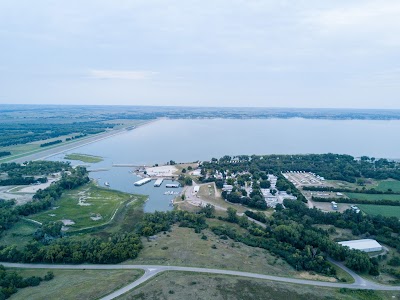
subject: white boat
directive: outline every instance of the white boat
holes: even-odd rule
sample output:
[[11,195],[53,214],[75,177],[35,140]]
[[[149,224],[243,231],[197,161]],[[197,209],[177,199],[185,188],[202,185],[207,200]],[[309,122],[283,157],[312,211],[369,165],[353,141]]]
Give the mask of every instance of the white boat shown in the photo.
[[105,182],[104,185],[108,187],[110,186],[109,182]]

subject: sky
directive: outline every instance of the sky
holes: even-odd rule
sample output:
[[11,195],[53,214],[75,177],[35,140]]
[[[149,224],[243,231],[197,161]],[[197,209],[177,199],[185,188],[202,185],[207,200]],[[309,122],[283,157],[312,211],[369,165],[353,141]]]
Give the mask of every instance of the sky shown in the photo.
[[0,104],[61,104],[202,106],[352,108],[400,108],[400,0],[339,0],[331,1],[309,0],[215,0],[211,1],[173,0],[70,0],[66,1],[48,0],[0,0]]

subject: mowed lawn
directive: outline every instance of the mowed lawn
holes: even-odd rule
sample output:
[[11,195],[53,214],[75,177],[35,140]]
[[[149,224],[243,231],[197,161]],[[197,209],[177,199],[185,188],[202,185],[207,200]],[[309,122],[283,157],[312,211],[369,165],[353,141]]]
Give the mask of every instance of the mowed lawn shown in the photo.
[[376,188],[377,190],[382,191],[386,191],[389,189],[390,189],[394,192],[400,192],[400,181],[394,180],[385,180],[379,182],[377,187]]
[[394,206],[378,205],[360,204],[358,205],[357,205],[364,213],[374,215],[380,215],[388,217],[392,217],[392,216],[396,217],[400,219],[400,206]]
[[91,183],[80,188],[64,193],[60,200],[56,202],[53,208],[32,216],[31,219],[40,222],[69,220],[75,223],[70,225],[69,226],[71,231],[94,226],[99,226],[109,222],[116,212],[125,202],[135,200],[136,196],[105,188],[101,188],[92,183]]
[[385,200],[400,201],[400,195],[392,194],[373,194],[353,193],[346,193],[346,194],[350,199],[367,200],[373,201],[378,200]]
[[51,281],[43,282],[38,286],[21,289],[9,299],[13,300],[22,299],[38,300],[41,299],[62,299],[66,300],[87,299],[97,299],[106,295],[133,282],[143,275],[143,270],[59,270],[37,269],[28,269],[18,270],[14,269],[16,272],[24,277],[35,276],[39,276],[43,277],[48,271],[52,271],[55,276]]

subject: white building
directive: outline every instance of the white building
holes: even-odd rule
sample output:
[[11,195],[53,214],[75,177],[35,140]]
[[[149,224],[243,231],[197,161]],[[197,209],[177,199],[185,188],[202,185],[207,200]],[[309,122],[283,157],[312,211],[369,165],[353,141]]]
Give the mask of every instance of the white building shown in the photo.
[[360,250],[366,252],[373,252],[382,251],[383,247],[376,240],[370,239],[362,239],[358,240],[354,240],[338,242],[340,245],[350,247],[348,248],[353,249]]

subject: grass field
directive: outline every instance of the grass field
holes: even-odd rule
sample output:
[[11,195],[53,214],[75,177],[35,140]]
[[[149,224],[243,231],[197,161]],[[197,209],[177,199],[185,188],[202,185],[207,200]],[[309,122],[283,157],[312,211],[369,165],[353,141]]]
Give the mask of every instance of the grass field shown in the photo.
[[70,225],[70,231],[79,230],[89,227],[98,226],[108,223],[112,218],[116,212],[125,202],[137,200],[137,197],[132,195],[109,189],[99,187],[92,183],[91,183],[80,188],[65,193],[57,202],[55,208],[57,209],[51,209],[32,216],[31,219],[39,222],[52,221],[70,220],[75,223]]
[[394,192],[400,192],[400,181],[394,180],[383,180],[385,181],[380,181],[377,186],[376,189],[380,191],[386,191],[389,189],[390,189]]
[[82,161],[80,162],[91,163],[97,163],[103,161],[103,158],[96,156],[84,154],[72,153],[73,154],[69,154],[65,155],[64,159]]
[[226,201],[221,197],[217,195],[217,198],[215,195],[215,190],[214,186],[211,182],[210,185],[212,187],[208,187],[208,185],[202,185],[199,190],[198,195],[201,198],[214,205],[219,206],[226,209],[229,207],[231,207],[235,209],[240,213],[242,213],[247,210],[247,208],[241,205],[237,204],[232,204]]
[[374,215],[380,215],[388,217],[392,217],[392,216],[400,218],[400,206],[395,206],[375,205],[364,204],[360,204],[358,205],[357,205],[364,213]]
[[223,275],[218,275],[183,272],[164,272],[151,280],[143,284],[137,288],[117,298],[119,300],[171,299],[207,299],[223,300],[227,299],[232,300],[247,299],[272,300],[279,299],[302,300],[332,300],[336,299],[351,300],[372,300],[399,299],[400,292],[355,291],[344,289],[341,290],[337,289],[312,286],[289,284],[257,279],[252,279]]
[[10,229],[3,232],[0,239],[0,246],[15,245],[19,248],[23,248],[31,239],[32,241],[33,234],[37,229],[40,226],[33,223],[34,222],[29,222],[24,220],[20,220]]
[[373,194],[353,193],[346,193],[346,194],[350,199],[367,200],[373,201],[376,200],[385,200],[400,201],[400,195],[386,194]]
[[[193,229],[175,226],[173,226],[171,232],[158,234],[156,241],[148,241],[143,237],[143,249],[139,254],[138,258],[125,262],[131,264],[155,264],[206,267],[244,271],[282,276],[299,277],[305,276],[303,273],[297,272],[289,265],[281,259],[272,255],[266,250],[259,248],[251,247],[234,241],[230,239],[221,239],[209,230],[202,230],[207,240],[202,239],[202,234],[195,233]],[[228,225],[237,228],[233,223]],[[216,219],[215,222],[223,222]],[[217,248],[212,248],[214,244]]]
[[[97,299],[110,293],[117,289],[127,285],[142,276],[143,271],[139,270],[52,270],[55,276],[53,280],[47,282],[43,282],[38,286],[25,288],[20,290],[9,299],[15,300],[20,299],[38,300],[47,299],[61,299],[65,300],[90,299]],[[24,270],[15,270],[24,277],[33,276],[39,276],[43,277],[50,270],[44,269],[28,269]]]

